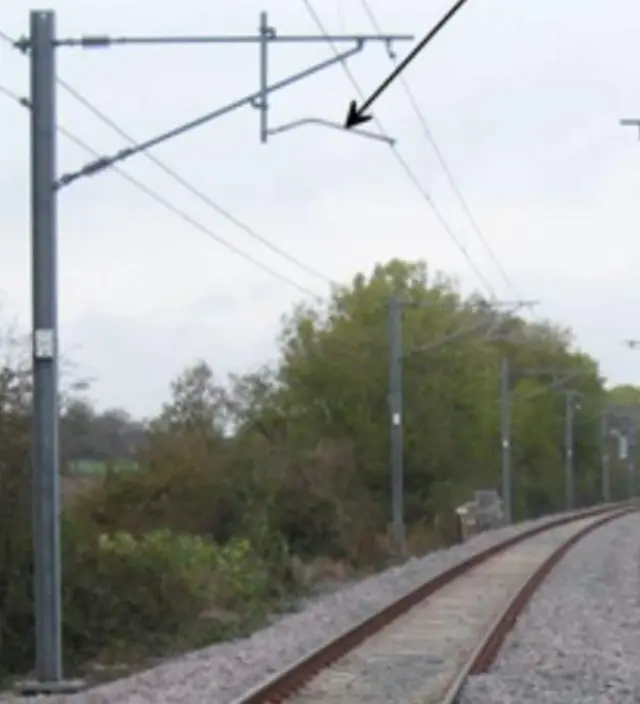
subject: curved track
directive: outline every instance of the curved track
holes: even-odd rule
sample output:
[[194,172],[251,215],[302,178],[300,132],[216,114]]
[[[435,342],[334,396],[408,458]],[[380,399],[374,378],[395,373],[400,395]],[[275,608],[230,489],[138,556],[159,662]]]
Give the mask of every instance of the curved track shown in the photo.
[[504,639],[521,611],[550,570],[579,539],[604,523],[637,509],[636,504],[589,510],[559,519],[510,539],[475,556],[444,572],[336,639],[238,699],[234,704],[372,704],[394,702],[405,704],[453,704],[468,675],[486,671],[497,655]]

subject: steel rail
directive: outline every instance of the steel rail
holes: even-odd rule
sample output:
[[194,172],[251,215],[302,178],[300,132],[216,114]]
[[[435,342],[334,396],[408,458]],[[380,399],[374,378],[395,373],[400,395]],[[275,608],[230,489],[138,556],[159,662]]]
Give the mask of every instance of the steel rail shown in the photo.
[[469,669],[469,674],[474,675],[486,673],[494,663],[507,636],[515,625],[517,620],[551,571],[559,564],[573,546],[590,533],[608,523],[630,513],[638,510],[639,506],[633,506],[612,512],[601,520],[587,526],[571,537],[542,563],[526,582],[508,606],[493,629],[488,634],[481,647],[478,651]]
[[330,640],[292,664],[259,684],[235,700],[232,704],[280,704],[290,698],[320,673],[424,600],[488,560],[533,537],[567,524],[591,517],[602,515],[603,519],[587,526],[569,539],[539,566],[496,621],[492,625],[487,635],[452,683],[442,704],[452,704],[461,690],[468,675],[486,671],[496,656],[505,637],[534,592],[554,566],[579,539],[595,528],[639,508],[636,501],[628,501],[574,512],[543,523],[475,554],[440,573],[335,638]]
[[458,675],[448,688],[440,704],[455,704],[461,694],[467,680],[471,676],[487,673],[495,662],[507,637],[516,624],[518,619],[550,573],[576,544],[590,533],[612,521],[639,509],[636,505],[609,511],[603,518],[588,525],[577,532],[552,552],[526,580],[516,594],[487,630],[472,655],[460,670]]

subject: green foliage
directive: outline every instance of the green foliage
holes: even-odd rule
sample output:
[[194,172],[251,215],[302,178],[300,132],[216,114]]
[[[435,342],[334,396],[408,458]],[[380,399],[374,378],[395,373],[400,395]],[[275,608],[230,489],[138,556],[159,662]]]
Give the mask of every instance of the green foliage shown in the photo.
[[[411,304],[402,311],[405,515],[411,547],[418,551],[451,541],[457,533],[454,509],[476,489],[500,487],[499,380],[501,361],[507,358],[513,374],[511,389],[512,447],[516,518],[527,518],[564,507],[564,388],[579,391],[581,408],[575,410],[575,460],[578,502],[585,505],[600,498],[600,418],[605,403],[638,403],[640,391],[626,386],[606,394],[595,361],[573,347],[570,332],[546,322],[532,323],[508,311],[498,312],[478,297],[463,298],[452,281],[431,273],[425,263],[394,260],[335,288],[326,303],[299,304],[282,323],[279,362],[221,385],[203,360],[187,368],[171,385],[171,396],[158,415],[143,427],[115,410],[101,416],[103,432],[95,434],[92,424],[98,416],[84,401],[69,404],[68,445],[84,452],[76,456],[107,463],[113,469],[64,509],[64,594],[67,655],[73,662],[190,635],[185,642],[201,644],[225,631],[220,621],[201,638],[204,614],[226,612],[235,627],[271,610],[297,592],[296,572],[317,560],[369,569],[389,557],[389,518],[388,307],[392,294]],[[19,672],[32,663],[32,610],[29,520],[29,387],[22,367],[0,361],[0,499],[4,508],[0,520],[0,655],[4,668]],[[106,451],[110,428],[126,428],[145,439],[131,465],[138,471],[120,471]],[[618,499],[625,495],[624,468],[612,463]],[[570,381],[550,386],[551,376],[531,370],[571,373]],[[97,451],[91,446],[94,435],[103,438]]]
[[610,403],[624,405],[640,405],[640,387],[632,385],[626,384],[613,387],[608,394],[608,399]]
[[[93,658],[107,656],[111,650],[126,653],[128,646],[152,652],[188,628],[197,628],[210,608],[231,614],[231,622],[240,624],[265,609],[271,590],[269,568],[255,552],[247,539],[236,539],[222,547],[201,536],[174,533],[166,529],[159,529],[137,537],[123,531],[110,534],[98,534],[93,527],[73,519],[64,521],[63,598],[65,648],[68,661],[76,664]],[[25,568],[18,581],[26,590],[10,604],[4,623],[7,634],[12,635],[10,648],[4,654],[3,667],[10,671],[20,671],[32,664],[33,642],[31,637],[31,617],[33,606],[28,580],[29,574]],[[209,631],[209,639],[225,633],[226,622],[217,630]]]
[[212,547],[196,537],[175,536],[169,533],[159,532],[146,535],[137,540],[127,533],[117,533],[112,536],[103,535],[96,539],[84,539],[80,536],[68,536],[65,591],[65,633],[70,650],[86,657],[95,656],[108,644],[149,633],[166,634],[176,632],[184,621],[193,621],[209,602],[215,553]]
[[[448,486],[448,502],[462,501],[474,487],[499,486],[498,379],[500,360],[505,355],[517,372],[538,368],[580,373],[571,381],[571,387],[598,401],[603,393],[595,361],[571,348],[571,334],[548,323],[531,324],[512,314],[496,314],[478,299],[463,300],[450,281],[430,276],[425,264],[396,261],[376,268],[369,278],[359,273],[350,286],[336,289],[326,305],[299,306],[285,322],[281,338],[282,356],[270,397],[252,414],[253,427],[272,428],[278,423],[279,436],[301,445],[321,436],[352,444],[354,455],[353,472],[363,492],[375,499],[378,506],[387,507],[389,499],[388,478],[388,302],[392,293],[413,303],[403,313],[405,486],[408,521],[434,520],[439,510],[431,499],[436,486]],[[545,390],[551,378],[519,376],[513,382],[513,431],[518,514],[523,517],[562,506],[563,400],[560,394]],[[587,501],[597,466],[597,418],[577,421],[577,464],[581,499]],[[509,331],[511,341],[486,341],[483,336],[490,328]],[[448,344],[437,344],[446,337],[452,338]]]
[[30,576],[31,572],[31,535],[30,528],[31,488],[29,443],[30,437],[29,409],[30,395],[30,379],[22,347],[11,337],[2,339],[0,350],[0,449],[0,561],[0,677],[15,655],[19,659],[29,652],[29,643],[20,635],[30,633],[32,617],[29,610],[32,604]]
[[[611,473],[611,485],[613,498],[621,498],[627,496],[632,489],[633,476],[630,471],[633,463],[637,469],[640,465],[640,445],[637,441],[638,421],[640,417],[640,387],[627,384],[613,387],[607,393],[608,414],[607,421],[608,436],[606,440],[606,448],[609,458]],[[627,459],[621,458],[622,442],[616,435],[615,430],[627,437],[628,442],[627,451]],[[636,491],[639,484],[636,479]],[[633,444],[634,434],[636,442]]]
[[68,545],[65,563],[65,582],[64,599],[67,646],[74,655],[81,653],[84,658],[98,656],[102,649],[115,643],[142,642],[151,635],[156,639],[177,634],[188,624],[195,624],[206,609],[213,606],[235,612],[239,618],[263,602],[268,589],[268,571],[247,540],[236,540],[221,548],[204,537],[174,533],[166,529],[156,530],[136,538],[129,533],[102,534],[89,539],[73,533],[79,526],[70,524],[67,533]]
[[110,472],[134,472],[139,470],[139,464],[134,460],[117,460],[109,462],[104,460],[86,459],[76,459],[78,460],[69,461],[65,469],[70,475],[84,477],[101,477]]

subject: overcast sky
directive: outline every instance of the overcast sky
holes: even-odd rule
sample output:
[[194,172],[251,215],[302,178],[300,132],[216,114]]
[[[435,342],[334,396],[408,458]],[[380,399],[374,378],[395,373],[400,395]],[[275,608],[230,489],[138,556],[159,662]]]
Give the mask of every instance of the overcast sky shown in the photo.
[[[640,355],[621,346],[623,338],[640,336],[640,144],[634,130],[619,127],[619,117],[640,116],[640,4],[635,0],[472,0],[405,73],[440,149],[483,232],[516,288],[509,289],[467,219],[401,86],[394,86],[376,102],[375,112],[463,246],[500,298],[540,298],[539,314],[574,328],[579,345],[598,359],[610,381],[640,383]],[[73,183],[59,198],[61,343],[85,373],[97,377],[93,395],[101,406],[122,405],[137,415],[153,413],[165,397],[169,379],[194,358],[205,357],[218,374],[248,370],[273,357],[280,316],[305,294],[249,264],[111,172]],[[247,106],[156,149],[153,153],[266,239],[339,282],[389,257],[420,258],[458,278],[465,291],[484,286],[386,144],[311,125],[259,143],[257,111]],[[118,47],[107,50],[60,49],[58,68],[60,76],[140,141],[257,90],[258,46],[190,46]],[[302,0],[143,2],[139,0],[60,0],[49,4],[57,11],[60,35],[101,34],[255,33],[262,8],[279,33],[317,33]],[[5,312],[28,326],[30,306],[28,153],[28,114],[0,95],[1,156],[0,185],[0,288]],[[122,167],[214,233],[308,289],[324,295],[328,285],[266,249],[140,156]],[[342,121],[348,102],[357,95],[338,65],[271,97],[271,126],[309,116]],[[451,0],[368,0],[385,33],[425,33],[451,4]],[[104,154],[120,149],[124,141],[60,89],[58,122]],[[360,0],[315,0],[313,5],[331,33],[373,31]],[[328,44],[271,47],[271,80],[276,80],[332,55]],[[349,63],[364,92],[371,92],[392,68],[383,46],[370,45]],[[0,84],[24,96],[28,90],[28,61],[4,43],[0,47]],[[14,37],[28,31],[29,2],[16,0],[0,9],[0,30]],[[60,138],[60,173],[75,169],[88,160],[81,150]],[[411,49],[409,42],[395,47],[400,57]]]

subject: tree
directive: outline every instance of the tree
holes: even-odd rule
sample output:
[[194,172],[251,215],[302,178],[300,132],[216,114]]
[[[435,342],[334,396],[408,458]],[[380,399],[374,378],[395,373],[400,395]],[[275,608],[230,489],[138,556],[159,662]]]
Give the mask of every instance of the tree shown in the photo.
[[[405,479],[407,516],[410,522],[432,517],[445,495],[449,503],[462,499],[473,488],[499,485],[498,378],[501,355],[508,354],[515,369],[550,368],[580,373],[572,380],[572,388],[592,397],[602,396],[602,386],[595,361],[572,348],[570,332],[548,323],[529,323],[514,315],[496,313],[477,295],[464,301],[451,282],[439,275],[430,275],[426,263],[394,261],[376,267],[370,277],[358,273],[351,285],[336,288],[326,305],[299,305],[285,322],[281,338],[281,360],[271,401],[288,420],[288,433],[307,442],[320,437],[353,443],[356,473],[363,486],[384,504],[388,503],[389,427],[387,399],[388,379],[387,304],[392,293],[414,303],[403,313]],[[514,447],[521,511],[529,513],[560,504],[564,406],[560,394],[543,391],[551,379],[521,377],[514,384]],[[504,325],[518,333],[518,345],[486,341],[478,332]],[[593,423],[581,422],[578,446],[593,466]],[[421,348],[465,329],[470,332],[447,344],[420,353]],[[262,418],[264,408],[256,410],[254,420]]]
[[171,383],[171,400],[163,406],[160,416],[153,423],[154,430],[181,430],[185,432],[196,433],[211,439],[217,440],[224,436],[226,428],[227,399],[223,388],[215,384],[212,370],[206,362],[200,361],[189,367]]
[[629,384],[622,384],[624,385],[613,386],[608,392],[608,397],[609,403],[621,405],[640,405],[640,387]]

